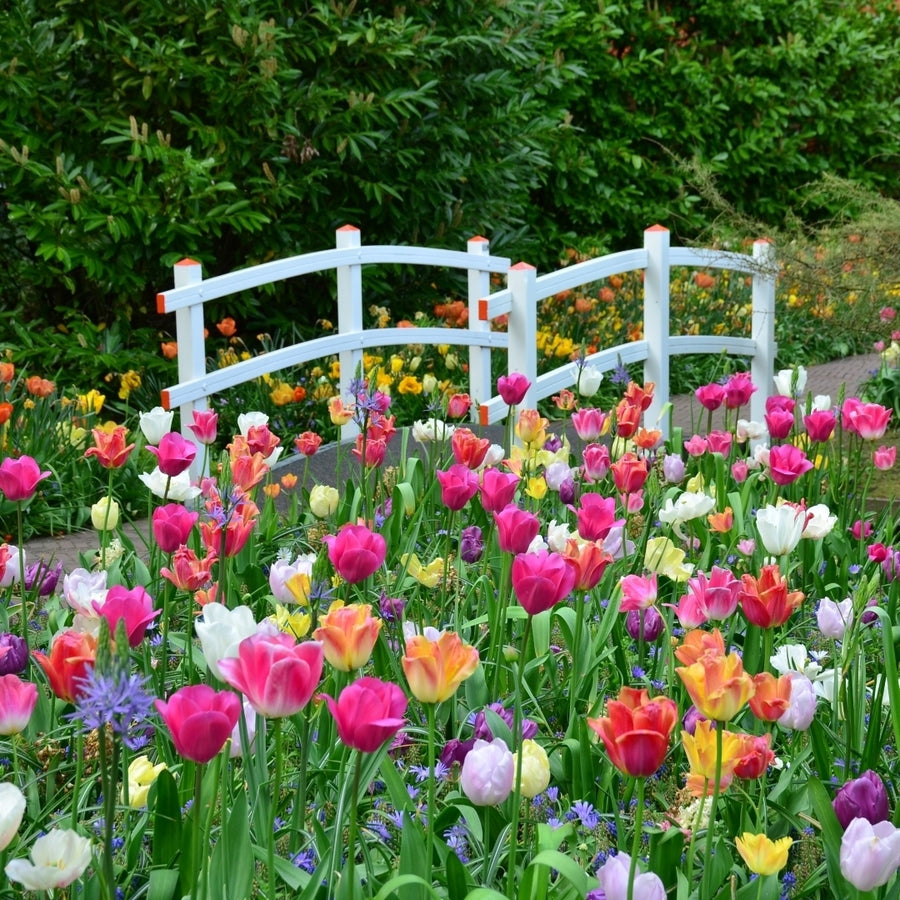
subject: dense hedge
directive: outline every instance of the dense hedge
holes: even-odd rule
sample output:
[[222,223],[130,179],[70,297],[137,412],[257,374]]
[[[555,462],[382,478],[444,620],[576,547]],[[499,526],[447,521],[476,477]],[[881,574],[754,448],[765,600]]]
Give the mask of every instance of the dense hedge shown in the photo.
[[[331,246],[335,226],[358,223],[367,242],[438,244],[458,248],[474,233],[486,233],[495,249],[549,268],[567,243],[581,239],[610,250],[635,245],[643,228],[658,220],[688,239],[708,221],[675,158],[694,158],[714,169],[721,192],[742,210],[776,223],[795,205],[798,188],[826,170],[896,195],[900,122],[900,16],[893,1],[873,0],[854,8],[836,0],[765,0],[597,4],[594,0],[409,0],[404,4],[347,0],[284,3],[280,0],[12,0],[0,23],[0,175],[7,216],[0,224],[0,300],[67,317],[78,308],[97,321],[152,315],[154,292],[170,283],[170,263],[186,254],[202,260],[209,275],[252,262]],[[328,296],[305,284],[303,296],[284,291],[293,304],[267,316],[306,324],[328,308]],[[412,273],[391,279],[395,307],[421,301]],[[258,316],[265,299],[245,297],[239,315]]]

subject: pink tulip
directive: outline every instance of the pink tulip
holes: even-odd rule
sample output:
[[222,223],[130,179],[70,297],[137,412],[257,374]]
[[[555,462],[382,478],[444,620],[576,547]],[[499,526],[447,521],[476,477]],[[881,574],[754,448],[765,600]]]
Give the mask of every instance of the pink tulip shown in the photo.
[[857,398],[853,397],[845,400],[841,412],[843,429],[860,437],[865,440],[873,440],[883,438],[893,411],[875,403],[864,403]]
[[186,440],[179,432],[167,432],[161,439],[157,447],[147,446],[147,450],[157,457],[158,467],[163,474],[170,477],[175,477],[188,470],[196,457],[197,447],[192,441]]
[[35,459],[26,455],[17,458],[7,457],[0,465],[0,490],[10,502],[18,502],[30,499],[34,496],[39,482],[51,475],[50,471],[41,472]]
[[188,510],[183,504],[170,503],[154,510],[152,517],[152,527],[154,538],[157,544],[164,553],[174,553],[178,547],[187,543],[187,539],[198,519],[199,515],[197,511]]
[[484,470],[481,481],[481,505],[488,512],[499,512],[512,503],[520,480],[519,476],[513,473],[506,473],[494,468],[489,468]]
[[813,464],[802,450],[791,444],[775,445],[771,448],[769,458],[769,474],[774,484],[783,485],[791,484],[808,471],[813,468]]
[[436,475],[441,487],[442,503],[452,511],[460,511],[477,492],[479,487],[477,475],[465,465],[455,464],[446,470],[437,470]]
[[577,577],[577,567],[560,555],[543,550],[537,553],[519,553],[512,562],[512,586],[517,598],[524,609],[531,615],[550,609],[572,591]]
[[596,441],[602,434],[608,418],[607,414],[601,410],[594,408],[583,408],[574,413],[571,417],[571,421],[579,438],[585,441]]
[[509,504],[499,512],[494,512],[493,517],[497,528],[498,544],[501,551],[513,553],[524,553],[537,535],[540,529],[540,521],[534,514],[520,508],[514,504]]
[[517,405],[523,401],[531,383],[527,377],[520,373],[513,373],[508,375],[500,376],[497,382],[497,387],[499,395],[508,406],[513,406]]
[[765,421],[770,435],[773,440],[784,440],[791,431],[794,425],[794,414],[782,408],[776,408],[765,414]]
[[703,571],[688,580],[688,595],[701,611],[705,619],[711,619],[719,621],[728,619],[737,608],[741,583],[730,570],[714,565],[708,577]]
[[733,374],[725,385],[725,396],[724,400],[726,408],[731,409],[738,408],[748,403],[751,396],[757,389],[753,384],[749,373],[744,372]]
[[258,633],[244,639],[239,645],[237,658],[224,658],[218,661],[219,668],[226,682],[243,693],[257,713],[269,718],[281,718],[295,714],[309,702],[321,677],[324,658],[322,644],[317,641],[296,642],[290,635],[280,632],[276,634]]
[[0,735],[7,736],[22,732],[28,724],[38,698],[38,690],[36,684],[23,681],[15,674],[0,675]]
[[733,440],[733,436],[731,432],[715,431],[711,431],[706,438],[708,448],[711,453],[718,453],[725,457],[729,456],[731,449]]
[[836,426],[836,416],[833,410],[815,410],[802,418],[810,441],[818,443],[823,443],[829,440]]
[[711,383],[696,389],[695,394],[696,398],[706,410],[713,411],[719,408],[725,400],[725,388],[722,384],[716,383]]
[[703,436],[699,434],[694,434],[689,440],[684,442],[684,448],[690,457],[699,457],[706,453],[709,447],[707,439]]
[[161,612],[153,609],[153,600],[143,587],[138,586],[129,590],[120,584],[109,589],[105,600],[101,603],[96,600],[91,601],[97,614],[107,620],[112,634],[114,634],[120,619],[124,621],[130,647],[135,648],[143,641],[147,628]]
[[584,494],[581,499],[581,507],[575,510],[577,519],[577,529],[579,534],[583,539],[592,541],[604,539],[613,527],[623,524],[623,520],[615,518],[616,506],[615,498],[604,498],[597,494]]
[[355,681],[342,691],[337,701],[327,695],[323,696],[336,723],[340,740],[347,746],[365,753],[375,752],[403,727],[408,700],[399,686],[373,677],[364,677]]
[[386,554],[386,542],[382,536],[369,530],[365,525],[345,524],[336,535],[327,535],[323,539],[328,548],[328,556],[338,574],[348,583],[357,583],[364,580],[375,572],[383,564]]
[[622,577],[620,584],[622,598],[619,608],[620,612],[624,612],[645,610],[654,604],[657,599],[657,575],[654,573],[648,576],[633,574]]
[[193,415],[193,423],[187,426],[192,432],[199,443],[205,445],[210,445],[216,442],[217,434],[217,429],[218,413],[210,410],[194,410]]
[[156,700],[155,706],[170,732],[177,752],[183,757],[198,763],[207,763],[218,754],[232,733],[241,713],[241,701],[237,694],[230,691],[218,692],[208,685],[200,684],[182,687],[171,696],[168,701]]
[[603,479],[608,472],[611,462],[609,449],[606,445],[593,443],[587,446],[582,453],[582,458],[585,478],[589,482],[594,483]]
[[883,471],[893,468],[896,462],[896,455],[897,451],[895,446],[881,446],[873,453],[873,461],[876,468]]

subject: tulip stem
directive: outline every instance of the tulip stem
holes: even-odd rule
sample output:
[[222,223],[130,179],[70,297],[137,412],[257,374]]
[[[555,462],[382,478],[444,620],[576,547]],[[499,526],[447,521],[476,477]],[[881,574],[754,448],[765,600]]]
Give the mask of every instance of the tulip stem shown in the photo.
[[715,777],[707,830],[705,856],[702,883],[701,898],[707,898],[711,896],[712,860],[715,816],[720,789],[722,766],[723,744],[723,723],[715,721],[716,733],[716,750]]
[[429,772],[427,801],[428,805],[428,813],[426,855],[426,884],[430,887],[433,881],[432,874],[434,843],[435,806],[435,732],[436,728],[435,721],[435,703],[426,704],[428,732],[428,762]]
[[633,900],[635,879],[637,867],[637,860],[640,852],[642,835],[644,802],[646,779],[642,777],[637,779],[637,797],[634,821],[634,828],[627,889],[627,900]]
[[[275,768],[269,819],[269,830],[267,846],[267,862],[269,881],[269,894],[270,900],[275,900],[277,889],[275,867],[275,823],[281,786],[282,770],[282,739],[281,718],[274,718],[272,723],[274,735]],[[355,815],[350,821],[355,821]]]
[[492,695],[495,699],[499,696],[500,660],[506,627],[506,615],[510,586],[512,562],[512,554],[503,551],[501,559],[501,578],[494,616],[494,620],[491,624],[490,633],[489,662],[493,665],[492,682]]
[[575,608],[576,616],[575,627],[571,651],[572,659],[572,673],[570,681],[569,698],[569,721],[568,728],[572,729],[576,720],[576,704],[581,682],[580,666],[581,644],[583,631],[584,609],[587,598],[587,592],[575,592]]
[[[342,891],[343,896],[353,898],[356,892],[355,863],[356,859],[357,821],[357,812],[362,756],[362,751],[356,749],[350,808],[350,816],[348,836],[347,867],[347,873],[348,891]],[[431,837],[432,810],[429,805],[429,840]],[[429,855],[428,860],[428,883],[431,883],[430,875],[431,867]]]
[[309,752],[309,720],[302,710],[297,718],[299,718],[300,736],[300,758],[297,787],[293,807],[290,846],[292,854],[296,853],[299,848],[299,837],[301,829],[305,827],[306,811],[307,771]]
[[26,585],[23,512],[22,501],[16,502],[17,516],[18,551],[19,563],[19,577],[21,600],[21,629],[22,637],[25,642],[26,661],[29,657],[28,619],[26,607]]
[[528,615],[514,679],[514,716],[512,737],[516,755],[516,768],[512,795],[513,803],[507,878],[507,897],[516,897],[516,852],[518,844],[518,830],[521,801],[521,784],[523,757],[522,742],[521,682],[524,677],[525,657],[532,624],[532,617]]
[[197,900],[201,866],[199,862],[200,856],[200,818],[201,814],[203,763],[195,763],[195,772],[194,794],[192,807],[193,829],[192,837],[191,884],[191,900]]

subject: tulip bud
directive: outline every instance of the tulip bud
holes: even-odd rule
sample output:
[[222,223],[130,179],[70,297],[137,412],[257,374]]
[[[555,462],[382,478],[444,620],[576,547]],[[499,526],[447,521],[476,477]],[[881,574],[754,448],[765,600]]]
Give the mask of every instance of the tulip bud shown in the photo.
[[511,793],[515,776],[515,763],[513,755],[501,738],[496,738],[491,742],[477,740],[473,748],[466,754],[460,777],[460,783],[463,791],[472,802],[479,806],[493,806],[503,802]]
[[119,520],[119,504],[112,498],[108,496],[101,499],[91,506],[91,520],[94,528],[99,531],[109,531],[113,530],[117,527]]
[[[522,755],[522,764],[520,788],[521,795],[530,799],[543,792],[548,787],[550,779],[550,772],[549,761],[546,751],[535,741],[526,739],[522,743],[521,751]],[[514,762],[517,756],[514,754]]]
[[327,485],[317,485],[312,488],[309,497],[309,505],[310,509],[317,518],[326,518],[334,514],[337,508],[339,500],[339,494],[336,489]]
[[643,641],[650,643],[656,642],[663,630],[663,619],[655,607],[651,606],[643,610],[632,609],[626,614],[626,629],[631,637],[635,640],[639,640],[641,633],[641,615],[643,611]]
[[841,825],[845,830],[854,818],[864,818],[873,825],[888,819],[889,813],[888,795],[882,779],[872,770],[867,770],[859,777],[846,782],[837,793],[833,802],[835,813]]

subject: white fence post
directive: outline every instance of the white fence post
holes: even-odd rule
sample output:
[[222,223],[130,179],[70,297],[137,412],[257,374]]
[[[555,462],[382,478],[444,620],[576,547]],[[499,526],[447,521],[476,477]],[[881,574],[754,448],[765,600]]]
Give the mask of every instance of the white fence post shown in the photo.
[[[363,332],[362,295],[362,265],[337,267],[338,333],[342,334]],[[340,382],[341,400],[345,403],[350,402],[350,384],[359,374],[364,377],[362,370],[363,352],[360,347],[340,351]],[[336,249],[346,249],[359,248],[361,244],[361,237],[359,229],[350,225],[346,225],[336,230]],[[352,421],[341,428],[341,440],[355,440],[359,427]]]
[[[180,384],[206,375],[206,359],[204,329],[204,311],[201,291],[201,299],[198,303],[176,310],[176,330],[178,374]],[[202,268],[199,262],[186,258],[173,265],[173,283],[175,288],[185,287],[202,282]],[[205,411],[208,407],[207,397],[179,405],[180,432],[187,439],[196,442],[195,437],[188,427],[193,421],[193,411]],[[197,480],[207,474],[203,469],[203,453],[198,453],[190,469],[191,478]]]
[[526,376],[531,384],[519,408],[536,408],[537,353],[536,338],[537,331],[536,268],[526,263],[521,262],[511,266],[508,275],[508,286],[511,296],[511,307],[508,323],[509,340],[507,373],[520,373]]
[[669,423],[668,417],[662,419],[663,410],[669,400],[670,387],[669,383],[670,296],[670,232],[662,226],[654,225],[644,231],[644,246],[648,255],[644,284],[644,337],[648,345],[648,354],[644,364],[644,380],[656,384],[652,402],[646,413],[645,422],[662,430],[664,437],[668,437]]
[[[479,347],[471,344],[469,351],[469,392],[472,397],[472,420],[477,420],[479,404],[487,401],[492,395],[491,362],[491,347]],[[491,331],[491,321],[480,321],[478,313],[479,301],[490,293],[490,272],[473,269],[468,269],[468,329],[473,332],[486,333]],[[476,236],[467,241],[467,251],[473,255],[485,257],[489,255],[489,242],[485,237]]]
[[777,273],[774,246],[767,238],[753,242],[753,257],[757,266],[752,277],[752,336],[757,347],[751,363],[751,378],[758,389],[751,397],[750,417],[753,421],[764,422],[766,400],[771,393],[773,386],[775,355],[777,349],[774,330],[776,281]]

